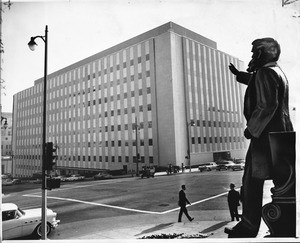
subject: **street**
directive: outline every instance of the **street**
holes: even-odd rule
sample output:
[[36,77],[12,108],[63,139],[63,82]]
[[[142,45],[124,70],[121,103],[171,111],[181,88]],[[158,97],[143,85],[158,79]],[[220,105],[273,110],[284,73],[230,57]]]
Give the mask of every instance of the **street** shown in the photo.
[[[153,178],[143,179],[137,177],[116,179],[100,181],[87,181],[62,184],[60,189],[51,190],[47,192],[48,202],[48,207],[56,212],[61,222],[57,229],[49,235],[49,239],[71,239],[84,238],[88,239],[93,233],[98,232],[121,228],[125,226],[134,227],[144,222],[146,217],[150,216],[154,218],[158,225],[165,223],[164,218],[172,216],[173,223],[177,221],[178,207],[177,203],[178,199],[178,193],[182,184],[186,185],[186,194],[192,205],[188,207],[189,212],[217,210],[228,210],[227,193],[230,183],[235,183],[237,190],[241,185],[242,175],[243,171],[212,171],[210,172],[198,172],[159,176]],[[3,195],[3,203],[10,202],[16,203],[20,208],[25,209],[41,207],[41,188],[26,190]],[[109,237],[118,238],[117,235]]]

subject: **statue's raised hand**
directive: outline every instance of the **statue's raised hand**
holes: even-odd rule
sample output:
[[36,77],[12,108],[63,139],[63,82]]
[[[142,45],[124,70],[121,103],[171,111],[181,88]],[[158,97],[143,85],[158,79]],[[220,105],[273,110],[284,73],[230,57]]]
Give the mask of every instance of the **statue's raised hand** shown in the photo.
[[229,69],[234,75],[238,75],[239,71],[240,70],[237,70],[235,66],[231,63],[230,62]]

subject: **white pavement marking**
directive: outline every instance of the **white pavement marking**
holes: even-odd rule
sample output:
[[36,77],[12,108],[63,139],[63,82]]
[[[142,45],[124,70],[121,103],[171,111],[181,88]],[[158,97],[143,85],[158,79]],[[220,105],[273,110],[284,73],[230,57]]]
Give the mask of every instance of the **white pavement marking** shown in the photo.
[[[179,207],[169,210],[162,212],[147,211],[145,210],[132,209],[123,207],[116,206],[105,204],[98,203],[85,201],[74,199],[69,198],[53,197],[49,196],[46,198],[60,200],[65,201],[69,201],[73,202],[86,204],[100,206],[105,207],[118,209],[128,211],[143,213],[150,214],[156,214],[160,215],[169,213],[177,210],[181,208]],[[225,192],[220,194],[192,203],[192,205],[188,205],[187,207],[194,205],[210,200],[220,197],[228,193],[229,192]],[[29,197],[41,197],[41,195],[30,194],[27,194],[22,196]]]
[[[98,203],[91,202],[74,199],[67,198],[53,197],[48,197],[50,196],[46,197],[49,199],[53,199],[67,201],[75,202],[80,203],[92,205],[107,207],[112,208],[119,209],[127,211],[131,211],[135,212],[151,214],[160,214],[160,212],[156,212],[141,210],[133,209],[122,207],[110,205]],[[27,194],[22,196],[31,197],[41,197],[40,195]]]

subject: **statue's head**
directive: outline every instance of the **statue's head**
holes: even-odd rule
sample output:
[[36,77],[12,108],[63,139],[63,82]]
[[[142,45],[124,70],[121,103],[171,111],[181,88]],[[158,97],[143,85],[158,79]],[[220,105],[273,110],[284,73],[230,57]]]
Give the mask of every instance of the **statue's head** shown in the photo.
[[252,42],[252,51],[253,55],[252,56],[252,60],[249,62],[247,72],[252,72],[270,62],[276,62],[279,58],[281,52],[280,47],[280,46],[277,41],[272,38],[264,38],[260,39],[257,39]]

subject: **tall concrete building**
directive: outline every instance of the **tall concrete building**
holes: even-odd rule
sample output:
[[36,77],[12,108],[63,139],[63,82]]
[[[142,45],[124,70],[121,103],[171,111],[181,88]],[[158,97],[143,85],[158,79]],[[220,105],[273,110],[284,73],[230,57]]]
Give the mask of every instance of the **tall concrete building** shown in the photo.
[[[11,174],[12,172],[12,160],[13,156],[12,151],[12,113],[6,112],[2,112],[1,115],[1,123],[2,121],[1,128],[1,154],[2,158],[1,163],[1,168],[2,174]],[[5,122],[8,125],[4,126]]]
[[[51,141],[58,146],[58,159],[56,168],[59,173],[63,174],[102,170],[102,169],[136,171],[136,158],[140,157],[138,166],[150,165],[157,166],[197,164],[218,159],[225,156],[244,158],[246,145],[243,137],[244,121],[242,117],[242,100],[243,92],[228,69],[230,61],[239,67],[243,64],[238,59],[218,50],[216,42],[170,22],[48,75],[47,88],[47,141]],[[43,95],[43,78],[35,81],[34,86],[14,95],[13,126],[14,171],[16,176],[29,176],[41,170]],[[191,157],[190,163],[186,158],[189,149]]]

